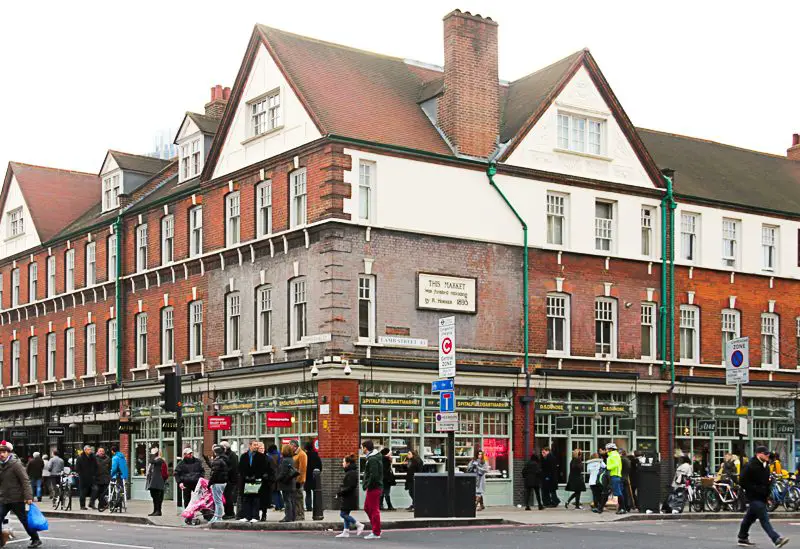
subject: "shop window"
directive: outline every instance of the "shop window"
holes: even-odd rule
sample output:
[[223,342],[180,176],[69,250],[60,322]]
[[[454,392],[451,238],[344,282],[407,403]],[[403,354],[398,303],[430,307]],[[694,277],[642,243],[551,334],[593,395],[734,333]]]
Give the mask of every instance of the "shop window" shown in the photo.
[[29,363],[28,382],[32,383],[37,381],[38,357],[38,337],[34,336],[29,338]]
[[189,304],[190,328],[190,359],[196,359],[202,357],[203,350],[202,347],[203,320],[203,301],[195,301]]
[[573,416],[573,425],[572,434],[575,435],[588,436],[592,435],[592,424],[593,416],[577,416]]
[[643,303],[641,306],[641,346],[642,358],[654,359],[656,356],[655,334],[656,320],[656,305],[653,303]]
[[723,364],[725,360],[727,343],[732,340],[740,337],[740,315],[739,311],[731,309],[724,309],[722,312],[722,350]]
[[290,282],[290,292],[292,307],[291,307],[290,330],[290,343],[293,345],[300,344],[304,336],[307,335],[307,307],[306,284],[305,278],[298,278]]
[[358,297],[359,301],[359,341],[365,341],[374,342],[376,337],[376,316],[375,291],[375,276],[363,275],[359,277]]
[[111,319],[106,322],[107,328],[107,372],[115,372],[117,368],[117,330],[116,319]]
[[96,373],[96,325],[92,323],[87,325],[85,330],[86,358],[85,356],[86,364],[86,376],[94,376]]
[[636,421],[637,437],[656,436],[656,400],[653,395],[643,394],[638,394],[636,398],[637,404],[637,414]]
[[768,313],[761,314],[761,345],[762,367],[768,369],[779,369],[779,319],[776,314]]
[[696,306],[680,305],[680,362],[699,363],[699,310]]
[[415,410],[391,410],[391,420],[390,424],[391,428],[390,434],[418,434],[419,412]]
[[147,342],[148,338],[147,329],[147,322],[148,320],[147,313],[141,313],[136,316],[136,367],[139,368],[147,367]]
[[770,427],[771,425],[771,421],[766,419],[753,419],[753,438],[769,438],[772,436]]
[[365,434],[386,434],[389,432],[388,423],[388,416],[387,411],[379,409],[362,409],[361,412],[363,425],[361,430]]
[[239,292],[228,293],[226,300],[226,354],[230,355],[235,353],[240,352],[240,332],[241,304]]
[[161,337],[162,349],[161,364],[167,364],[174,363],[175,358],[174,353],[174,309],[171,307],[165,307],[161,313]]
[[238,191],[228,194],[225,199],[226,209],[225,237],[226,235],[226,247],[234,246],[240,242],[240,196]]
[[693,429],[692,428],[692,418],[686,417],[675,417],[675,432],[677,437],[688,437],[692,436]]
[[616,301],[609,298],[596,298],[595,303],[596,356],[602,358],[613,358],[616,354],[616,335],[615,331],[616,317]]
[[549,435],[550,431],[550,415],[546,414],[536,414],[534,418],[534,429],[536,435]]
[[560,294],[549,294],[547,297],[546,307],[547,323],[547,353],[568,355],[570,346],[570,301],[568,295]]

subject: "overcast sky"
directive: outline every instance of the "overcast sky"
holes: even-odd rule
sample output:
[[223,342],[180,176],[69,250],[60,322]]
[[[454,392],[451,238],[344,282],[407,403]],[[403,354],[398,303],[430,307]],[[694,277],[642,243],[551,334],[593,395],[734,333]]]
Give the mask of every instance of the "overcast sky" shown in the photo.
[[157,130],[178,127],[186,110],[202,111],[213,84],[232,85],[255,22],[382,53],[442,64],[442,17],[454,8],[490,16],[499,23],[500,78],[513,80],[584,47],[589,47],[634,125],[709,139],[783,155],[794,132],[800,131],[800,71],[798,67],[800,4],[797,0],[749,2],[704,0],[657,2],[623,1],[520,2],[477,0],[408,0],[404,2],[307,0],[290,2],[229,0],[205,1],[26,2],[7,0],[0,3],[0,166],[11,160],[97,173],[109,147],[138,154],[151,151]]

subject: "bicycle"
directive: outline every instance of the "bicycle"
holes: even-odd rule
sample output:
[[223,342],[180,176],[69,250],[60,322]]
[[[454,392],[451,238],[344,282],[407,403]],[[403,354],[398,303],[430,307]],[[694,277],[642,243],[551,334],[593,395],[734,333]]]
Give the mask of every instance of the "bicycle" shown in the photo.
[[701,477],[697,476],[693,476],[686,481],[686,502],[689,506],[689,510],[693,512],[702,512],[704,508],[704,490]]
[[800,488],[794,485],[790,485],[787,479],[773,475],[772,474],[769,495],[767,499],[767,507],[770,512],[774,512],[780,504],[788,511],[797,510],[800,505]]
[[742,500],[739,493],[739,489],[732,479],[727,478],[720,481],[714,481],[712,485],[705,490],[705,503],[709,510],[713,512],[719,512],[723,507],[727,510],[733,512],[743,511]]
[[110,513],[121,513],[126,512],[127,508],[126,502],[127,500],[127,496],[125,484],[123,480],[115,478],[109,485],[108,490],[108,495],[107,499],[108,503],[108,508]]
[[76,475],[69,470],[69,468],[65,468],[61,475],[58,483],[55,488],[55,492],[53,500],[53,509],[56,510],[60,509],[66,511],[70,511],[72,508],[72,488],[75,482]]

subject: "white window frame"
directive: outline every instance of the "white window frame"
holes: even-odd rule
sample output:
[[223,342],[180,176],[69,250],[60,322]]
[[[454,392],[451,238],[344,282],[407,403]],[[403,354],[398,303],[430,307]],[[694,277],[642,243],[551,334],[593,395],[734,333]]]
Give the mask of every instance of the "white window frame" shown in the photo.
[[190,242],[189,257],[196,257],[202,255],[203,251],[203,210],[200,204],[189,209],[189,229],[190,233],[189,238]]
[[38,336],[32,336],[28,339],[29,347],[29,360],[28,383],[34,383],[38,381]]
[[161,365],[175,364],[174,311],[174,307],[164,307],[161,312]]
[[96,324],[92,323],[86,325],[85,333],[86,341],[85,340],[86,354],[85,358],[86,366],[86,377],[90,377],[95,376],[97,372],[96,363],[97,359],[96,354]]
[[136,362],[136,368],[145,368],[148,366],[147,359],[147,352],[148,336],[147,332],[148,314],[143,312],[135,316],[136,342],[135,346]]
[[797,368],[800,369],[800,317],[796,317],[796,344],[797,356],[796,360]]
[[761,366],[765,369],[780,369],[780,327],[778,315],[773,313],[761,313]]
[[197,138],[180,146],[180,181],[182,182],[190,179],[200,174],[202,166],[202,149],[201,142],[202,138]]
[[[29,263],[28,270],[29,296],[29,302],[33,302],[37,300],[38,280],[38,264],[35,260],[34,262]],[[1,284],[1,278],[0,281]]]
[[[601,252],[610,254],[614,253],[616,244],[616,214],[617,206],[615,202],[604,200],[595,200],[595,250]],[[599,206],[607,206],[610,217],[598,217],[597,210]],[[609,244],[607,249],[602,246],[606,241]]]
[[254,137],[265,134],[282,127],[282,114],[280,89],[278,88],[248,102],[248,109],[250,129],[250,135]]
[[687,262],[694,264],[699,263],[700,257],[700,243],[701,221],[700,214],[691,212],[681,212],[681,223],[680,227],[681,243],[681,259]]
[[121,183],[121,174],[117,173],[103,178],[103,211],[107,211],[119,207],[119,199]]
[[[692,305],[680,305],[679,312],[679,359],[680,363],[696,364],[700,363],[700,325],[701,320],[699,307]],[[691,337],[691,341],[686,341],[686,338]],[[688,356],[690,350],[692,356]]]
[[303,336],[307,335],[307,315],[308,311],[307,302],[307,286],[305,276],[291,281],[290,286],[290,298],[291,302],[290,315],[290,324],[289,328],[290,334],[290,343],[293,345],[301,344]]
[[[594,314],[595,326],[595,356],[598,358],[615,358],[617,354],[617,320],[618,316],[616,299],[605,297],[597,297],[595,300]],[[605,324],[610,322],[610,341],[605,341],[605,338],[600,338],[600,332],[599,328],[601,323]],[[609,352],[603,352],[603,347],[610,346]]]
[[[568,217],[569,195],[562,193],[548,191],[546,197],[546,239],[548,245],[562,247],[567,245],[568,233]],[[560,243],[555,231],[560,224]]]
[[740,245],[741,237],[741,221],[736,219],[728,218],[722,218],[722,262],[723,266],[736,269],[739,264]]
[[558,112],[557,117],[557,150],[603,157],[606,153],[606,120],[568,112]]
[[86,280],[85,283],[86,287],[95,285],[97,281],[96,258],[96,242],[94,241],[87,244],[85,248],[85,264],[86,262],[85,275]]
[[294,228],[301,227],[307,224],[308,220],[307,215],[307,169],[304,167],[294,171],[290,175],[290,228]]
[[641,354],[642,358],[652,360],[656,359],[656,351],[657,347],[656,342],[657,311],[658,309],[655,303],[649,302],[642,302],[640,310],[641,336],[647,331],[650,342],[650,348],[646,349],[642,344]]
[[47,350],[46,348],[47,356],[47,375],[46,377],[48,381],[52,381],[56,380],[57,343],[57,334],[54,332],[48,332],[46,340]]
[[137,272],[142,272],[148,268],[148,228],[146,223],[136,226],[136,266]]
[[226,195],[225,200],[225,235],[226,247],[230,247],[240,243],[241,235],[241,204],[239,191],[235,191]]
[[642,206],[641,211],[641,247],[640,251],[642,256],[650,258],[654,257],[655,251],[655,243],[656,211],[654,207],[650,206]]
[[106,239],[107,247],[107,280],[110,281],[116,278],[116,268],[117,248],[116,244],[117,234],[112,234]]
[[117,368],[117,332],[116,325],[117,319],[113,318],[108,320],[106,324],[107,330],[107,372],[110,373],[115,372]]
[[226,303],[225,316],[226,320],[225,329],[225,347],[227,355],[237,354],[241,352],[241,293],[237,291],[226,294]]
[[189,308],[190,337],[189,346],[189,351],[190,359],[200,359],[203,355],[203,302],[198,300],[190,303]]
[[[359,275],[358,286],[358,338],[359,342],[368,342],[372,343],[376,342],[377,327],[376,308],[376,279],[374,275]],[[367,326],[367,331],[365,336],[362,331],[362,320],[366,320]],[[362,304],[366,305],[366,319],[362,319]]]
[[23,235],[25,231],[23,210],[21,206],[12,210],[7,213],[8,221],[8,238],[14,238]]
[[273,315],[273,294],[271,285],[266,285],[258,288],[257,295],[258,314],[257,323],[257,349],[262,350],[269,349],[272,345]]
[[12,345],[11,386],[16,387],[20,385],[20,341],[17,339],[12,341]]
[[762,224],[762,236],[761,240],[762,246],[762,268],[764,271],[775,272],[778,270],[779,257],[778,253],[779,235],[779,226]]
[[74,291],[75,287],[75,249],[71,248],[65,252],[65,292],[69,292]]
[[65,332],[65,380],[71,380],[75,378],[75,328],[68,328]]
[[722,364],[725,364],[726,360],[726,352],[727,342],[733,339],[739,338],[741,333],[741,315],[739,310],[733,309],[723,309],[721,312],[721,330],[722,360]]
[[57,272],[57,261],[55,255],[50,255],[52,256],[48,256],[47,263],[47,298],[54,297],[57,293],[57,284],[56,280]]
[[12,282],[11,286],[12,292],[12,307],[18,307],[21,303],[21,282],[20,269],[16,268],[12,270]]
[[161,222],[161,253],[162,265],[168,265],[174,261],[174,217],[171,213],[162,217]]
[[[549,293],[546,297],[546,354],[558,356],[568,356],[570,353],[571,304],[570,295],[562,293]],[[562,330],[562,338],[561,345],[562,349],[557,349],[558,345],[555,336],[556,332],[555,325],[559,321],[563,323]],[[551,342],[551,322],[553,325],[552,333],[554,338]]]
[[256,185],[256,190],[257,210],[256,214],[257,220],[257,236],[260,237],[266,236],[272,233],[273,222],[272,191],[272,180],[266,180]]
[[359,219],[364,222],[370,223],[375,221],[375,197],[376,175],[376,165],[375,161],[359,160]]

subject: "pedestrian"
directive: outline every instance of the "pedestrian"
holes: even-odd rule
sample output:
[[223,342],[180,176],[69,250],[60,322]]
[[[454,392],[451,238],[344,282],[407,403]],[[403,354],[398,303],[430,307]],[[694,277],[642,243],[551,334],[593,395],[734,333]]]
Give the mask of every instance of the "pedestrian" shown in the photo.
[[229,476],[229,462],[225,455],[225,449],[221,446],[215,445],[213,448],[213,458],[209,465],[211,472],[209,482],[215,507],[214,517],[209,522],[209,524],[223,520],[224,512],[224,505],[223,501],[224,493],[228,484]]
[[[275,473],[275,478],[277,478],[277,473],[281,458],[281,454],[276,445],[272,443],[267,450],[267,455],[272,461],[274,465],[273,469]],[[277,511],[283,511],[283,500],[281,492],[277,487],[276,481],[273,481],[272,490],[272,506]]]
[[50,487],[50,472],[48,468],[50,457],[46,454],[42,456],[43,461],[42,482],[42,492],[43,496],[51,494]]
[[259,516],[261,483],[266,472],[266,456],[258,451],[258,440],[251,440],[249,447],[247,452],[243,453],[239,460],[239,478],[241,479],[243,506],[241,522],[249,522],[253,523],[258,522]]
[[284,444],[281,449],[281,459],[276,480],[278,490],[282,491],[285,515],[281,522],[292,522],[296,520],[295,508],[297,500],[296,495],[296,480],[299,474],[294,465],[294,451],[292,446],[288,444]]
[[[380,452],[383,460],[383,489],[381,501],[381,510],[392,511],[397,510],[392,506],[391,495],[391,488],[396,485],[396,481],[392,466],[393,462],[390,449],[387,447],[383,447]],[[386,507],[382,506],[385,502]]]
[[741,523],[738,535],[738,545],[742,547],[754,547],[756,544],[749,541],[749,529],[755,521],[759,520],[762,527],[776,547],[783,547],[789,542],[788,538],[780,536],[772,527],[769,519],[766,501],[770,490],[769,449],[764,446],[757,446],[755,450],[755,456],[741,472],[740,484],[745,491],[749,506]]
[[535,453],[531,455],[529,460],[523,468],[522,473],[525,489],[525,510],[531,510],[531,496],[535,495],[539,510],[543,510],[541,491],[542,472],[541,465],[538,455]]
[[637,509],[639,508],[638,497],[638,486],[639,468],[641,461],[641,452],[635,451],[633,455],[629,455],[628,458],[630,465],[630,471],[628,480],[629,486],[629,491],[631,503],[631,508]]
[[97,462],[91,446],[86,445],[81,453],[78,457],[75,463],[75,469],[78,476],[79,484],[79,501],[81,510],[87,510],[86,503],[86,498],[91,496],[92,487],[94,486],[97,473]]
[[293,452],[294,467],[298,473],[296,480],[295,505],[294,511],[296,520],[305,520],[304,495],[304,487],[307,479],[308,465],[308,455],[301,449],[297,440],[293,440],[289,442]]
[[581,448],[575,448],[572,454],[572,458],[570,464],[570,470],[566,490],[572,492],[565,504],[565,508],[569,508],[570,502],[575,501],[575,509],[579,510],[583,509],[580,502],[581,493],[587,490],[584,479],[582,452]]
[[620,456],[622,467],[622,488],[623,494],[624,508],[628,513],[632,510],[634,506],[632,497],[632,493],[630,485],[630,479],[632,468],[631,461],[627,454],[627,450],[623,449],[620,452]]
[[33,452],[33,459],[27,464],[26,471],[30,480],[33,495],[40,503],[42,498],[42,482],[44,467],[44,462],[39,452]]
[[4,522],[8,513],[13,512],[30,537],[29,548],[36,548],[42,545],[37,532],[29,529],[27,519],[28,514],[25,506],[32,504],[33,496],[30,480],[26,473],[25,468],[17,457],[11,453],[10,444],[3,440],[0,444],[0,524]]
[[174,473],[174,477],[182,496],[183,506],[187,507],[191,501],[192,495],[199,481],[203,476],[204,472],[201,461],[194,456],[192,448],[183,448],[182,455],[182,459],[175,468]]
[[356,536],[360,536],[363,532],[365,526],[356,519],[350,513],[358,508],[358,486],[359,478],[356,455],[349,455],[344,458],[342,463],[345,473],[340,487],[336,495],[340,505],[340,515],[343,520],[343,531],[335,537],[340,538],[346,538],[350,537],[350,526],[356,526]]
[[223,519],[228,520],[236,517],[235,506],[238,496],[239,491],[238,464],[238,458],[235,452],[232,451],[230,443],[224,439],[220,444],[224,451],[225,458],[228,462],[228,481],[225,490],[225,502],[224,507],[225,511]]
[[156,447],[150,449],[151,457],[146,474],[146,484],[145,488],[150,492],[153,503],[153,512],[147,516],[162,516],[162,506],[166,484],[168,477],[168,468],[166,462],[161,456],[160,450]]
[[542,484],[542,496],[544,507],[557,507],[560,503],[557,493],[558,481],[558,466],[556,457],[551,451],[550,447],[545,447],[541,450],[542,460],[542,475],[543,479]]
[[315,486],[314,470],[322,471],[322,462],[318,452],[316,450],[313,442],[307,442],[304,447],[307,457],[307,473],[305,485],[305,510],[313,513],[313,501]]
[[405,510],[410,511],[414,511],[415,507],[414,498],[414,481],[416,473],[422,472],[424,464],[422,460],[414,449],[410,448],[407,451],[406,463],[407,469],[405,483],[405,490],[409,492],[409,496],[411,500],[411,505]]
[[56,489],[60,482],[60,478],[65,466],[64,461],[60,456],[58,450],[53,450],[52,456],[48,462],[46,467],[50,474],[49,479],[49,490],[51,499],[55,498]]
[[605,488],[603,484],[603,475],[607,476],[606,465],[598,453],[594,453],[586,463],[587,469],[589,476],[589,485],[592,493],[593,501],[593,507],[592,511],[596,513],[602,513],[604,508],[606,499]]
[[472,461],[468,465],[466,473],[472,473],[476,475],[475,500],[476,510],[481,511],[485,509],[483,498],[485,490],[485,474],[489,471],[489,467],[485,460],[483,451],[478,448]]
[[89,507],[94,508],[95,501],[97,501],[97,510],[102,513],[107,506],[107,492],[110,481],[111,459],[105,452],[105,448],[99,447],[96,454],[97,468],[97,473],[90,501]]
[[607,464],[608,472],[610,476],[612,491],[613,495],[617,497],[617,510],[616,514],[626,514],[622,476],[622,460],[615,443],[609,443],[605,446],[608,452]]
[[277,466],[271,457],[267,455],[264,443],[258,441],[258,451],[264,458],[265,468],[259,492],[259,505],[260,515],[259,520],[264,523],[267,518],[267,513],[271,503],[275,480],[277,472]]
[[363,539],[381,539],[381,533],[380,499],[383,492],[383,459],[379,452],[374,448],[374,444],[372,440],[364,440],[362,443],[362,450],[366,457],[362,486],[366,493],[364,509],[370,521],[372,532]]

